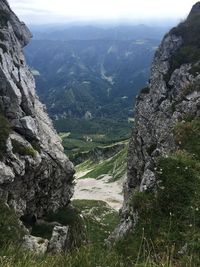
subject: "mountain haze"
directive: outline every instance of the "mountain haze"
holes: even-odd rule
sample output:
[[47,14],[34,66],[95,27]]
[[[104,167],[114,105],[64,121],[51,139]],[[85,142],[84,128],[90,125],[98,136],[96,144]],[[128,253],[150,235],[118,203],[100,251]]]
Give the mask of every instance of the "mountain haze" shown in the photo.
[[[154,53],[164,32],[163,28],[153,28],[142,25],[137,26],[119,26],[115,28],[101,28],[89,26],[76,26],[61,30],[58,28],[54,30],[49,29],[44,32],[35,31],[35,36],[32,42],[25,50],[26,57],[29,65],[36,79],[37,91],[42,101],[46,104],[48,112],[53,120],[58,131],[65,132],[92,134],[96,133],[113,135],[114,129],[120,129],[115,132],[124,132],[118,137],[121,138],[125,131],[130,132],[130,125],[127,118],[133,117],[132,104],[140,88],[144,87],[148,81],[150,66]],[[82,125],[81,130],[76,125]]]

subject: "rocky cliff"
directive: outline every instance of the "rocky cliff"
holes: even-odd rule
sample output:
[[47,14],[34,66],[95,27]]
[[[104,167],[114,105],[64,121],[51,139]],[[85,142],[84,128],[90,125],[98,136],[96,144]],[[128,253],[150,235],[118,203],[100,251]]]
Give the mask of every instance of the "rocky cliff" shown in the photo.
[[[174,180],[180,175],[174,172],[179,169],[180,157],[177,153],[190,153],[192,160],[199,160],[199,130],[200,102],[200,50],[199,46],[200,36],[200,3],[196,3],[187,19],[175,28],[170,31],[164,38],[160,46],[155,55],[151,71],[151,75],[148,87],[144,88],[137,98],[137,102],[135,108],[135,120],[134,131],[130,142],[128,156],[128,176],[124,188],[125,201],[122,211],[122,222],[118,229],[114,233],[115,239],[124,235],[124,234],[137,228],[137,225],[142,225],[143,229],[153,224],[156,217],[169,219],[166,214],[173,214],[173,207],[180,204],[179,211],[186,198],[179,203],[180,196],[185,194],[191,188],[185,183],[185,190],[181,191],[179,187],[184,184],[183,180],[178,181]],[[177,160],[174,168],[167,166],[170,161]],[[166,161],[164,165],[165,171],[160,167],[160,160]],[[162,219],[157,219],[157,231],[162,223]],[[187,142],[193,142],[193,149],[188,145],[184,147]],[[176,193],[171,200],[169,195],[176,190]],[[187,170],[192,166],[189,163],[184,169]],[[185,174],[183,171],[179,178],[182,179]],[[171,206],[172,208],[164,213],[164,210]],[[165,184],[170,180],[169,189]],[[161,195],[166,202],[161,203]],[[150,209],[155,218],[150,217]],[[162,175],[165,175],[166,180],[162,180]],[[190,198],[194,196],[191,189]],[[191,173],[187,177],[193,177]],[[167,174],[166,167],[169,169]],[[143,215],[144,220],[140,219]],[[188,202],[187,205],[193,205]],[[195,133],[198,138],[194,137]],[[171,202],[173,198],[173,205]]]
[[73,176],[74,172],[73,165],[64,154],[60,139],[56,133],[48,116],[43,105],[40,102],[35,92],[35,85],[33,77],[26,64],[22,49],[30,40],[31,34],[27,28],[16,16],[10,8],[7,0],[1,0],[0,3],[0,198],[10,206],[14,208],[19,217],[28,215],[37,218],[41,217],[45,212],[55,211],[59,208],[68,204],[73,193]]

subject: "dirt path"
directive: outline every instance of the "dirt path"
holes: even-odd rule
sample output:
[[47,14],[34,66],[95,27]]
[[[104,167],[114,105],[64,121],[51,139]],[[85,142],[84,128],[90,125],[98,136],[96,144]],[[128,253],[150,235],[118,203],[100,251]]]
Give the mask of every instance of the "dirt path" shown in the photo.
[[107,175],[104,178],[97,180],[98,179],[88,178],[81,179],[80,177],[86,174],[84,171],[84,173],[80,172],[82,173],[77,173],[76,183],[74,197],[73,195],[73,199],[84,199],[97,200],[101,200],[106,202],[113,208],[117,210],[121,208],[123,202],[122,187],[122,180],[110,183],[108,183],[108,182],[111,177]]

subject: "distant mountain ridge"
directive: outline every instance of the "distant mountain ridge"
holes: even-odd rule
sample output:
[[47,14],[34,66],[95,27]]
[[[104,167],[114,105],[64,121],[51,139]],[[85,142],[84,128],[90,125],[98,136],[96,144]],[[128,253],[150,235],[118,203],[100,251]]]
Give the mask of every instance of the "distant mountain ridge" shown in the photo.
[[108,40],[121,40],[144,39],[161,39],[165,33],[169,28],[168,26],[159,27],[151,26],[141,24],[139,25],[128,25],[110,26],[104,27],[88,25],[82,26],[59,26],[45,27],[45,28],[33,26],[32,28],[32,32],[35,40],[61,40],[65,41],[70,40],[101,40],[99,39]]
[[[91,128],[92,132],[98,131],[103,134],[108,130],[114,131],[117,123],[125,125],[130,128],[128,122],[128,118],[133,116],[132,107],[132,103],[139,89],[145,86],[148,81],[150,66],[153,56],[163,34],[163,29],[156,28],[152,28],[142,25],[137,26],[120,26],[113,29],[106,29],[89,26],[76,26],[60,31],[58,27],[56,32],[49,29],[44,32],[40,32],[33,33],[35,37],[31,43],[25,50],[28,63],[35,75],[38,94],[47,107],[49,113],[55,122],[57,130],[71,132],[75,123],[76,119],[85,119],[85,128]],[[95,126],[91,127],[92,122]],[[90,125],[87,123],[90,119]],[[97,126],[96,123],[103,126]],[[102,118],[104,121],[102,125]]]

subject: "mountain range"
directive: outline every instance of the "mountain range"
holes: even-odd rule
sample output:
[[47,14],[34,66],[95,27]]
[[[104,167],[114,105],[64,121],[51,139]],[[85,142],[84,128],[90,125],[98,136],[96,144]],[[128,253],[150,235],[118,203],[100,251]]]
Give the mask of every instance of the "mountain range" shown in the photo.
[[114,128],[125,128],[130,132],[130,125],[127,119],[133,116],[132,104],[139,90],[147,85],[150,69],[150,64],[156,49],[164,32],[165,28],[152,28],[142,25],[137,26],[121,26],[114,28],[98,28],[90,26],[78,26],[65,29],[49,29],[44,32],[34,31],[34,36],[32,41],[25,50],[27,61],[35,77],[37,91],[41,101],[46,104],[48,112],[53,119],[57,130],[63,132],[97,133],[113,132]]

